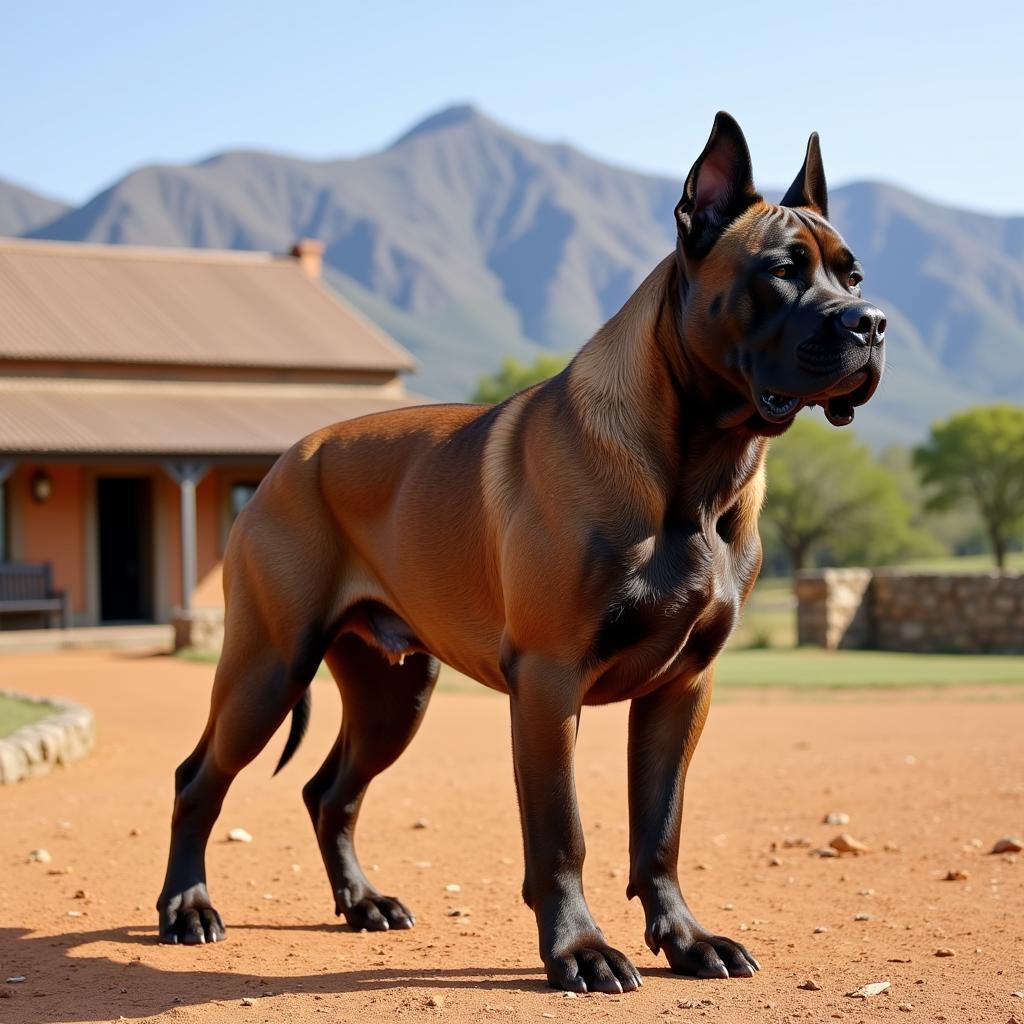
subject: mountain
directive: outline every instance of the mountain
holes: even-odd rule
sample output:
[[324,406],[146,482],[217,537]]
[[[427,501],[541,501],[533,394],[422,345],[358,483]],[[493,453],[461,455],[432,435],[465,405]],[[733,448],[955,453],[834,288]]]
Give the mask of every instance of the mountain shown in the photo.
[[45,197],[11,183],[0,180],[0,236],[15,236],[51,221],[69,208],[65,204]]
[[[600,162],[566,145],[543,143],[517,134],[468,106],[457,106],[431,116],[382,151],[350,160],[307,161],[261,152],[227,152],[190,166],[150,166],[134,172],[86,203],[27,233],[39,237],[123,243],[283,250],[300,235],[324,240],[328,281],[413,351],[424,365],[413,386],[441,398],[462,398],[505,354],[531,360],[537,353],[573,351],[614,311],[673,243],[673,211],[686,167],[677,180],[653,177]],[[932,420],[971,403],[1024,395],[1024,218],[999,218],[948,209],[887,185],[860,183],[832,190],[833,219],[867,267],[867,293],[883,305],[890,319],[890,371],[871,407],[859,413],[858,428],[875,441],[917,440]]]

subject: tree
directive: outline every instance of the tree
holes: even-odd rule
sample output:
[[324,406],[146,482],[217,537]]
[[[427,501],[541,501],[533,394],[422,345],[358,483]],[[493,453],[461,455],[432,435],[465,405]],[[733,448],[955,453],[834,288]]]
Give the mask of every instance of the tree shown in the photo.
[[802,417],[772,445],[767,464],[767,499],[763,516],[769,546],[773,540],[784,548],[794,572],[823,556],[840,564],[880,564],[920,552],[929,543],[910,527],[911,507],[901,494],[896,476],[873,460],[870,450],[852,435]]
[[551,355],[541,355],[532,364],[526,365],[513,358],[505,358],[498,372],[480,377],[477,387],[470,400],[479,403],[496,403],[529,386],[557,374],[566,366],[568,360],[565,356]]
[[915,450],[914,461],[929,492],[928,507],[938,510],[973,504],[982,519],[998,568],[1003,570],[1009,542],[1024,524],[1024,408],[1006,404],[971,409],[932,426],[928,442]]

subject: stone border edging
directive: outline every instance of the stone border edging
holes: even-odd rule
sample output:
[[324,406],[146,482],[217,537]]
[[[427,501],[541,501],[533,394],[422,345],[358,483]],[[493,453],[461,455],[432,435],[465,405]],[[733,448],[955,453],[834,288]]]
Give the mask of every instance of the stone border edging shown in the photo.
[[66,765],[85,756],[94,748],[96,741],[95,719],[92,711],[86,707],[67,700],[55,698],[41,698],[8,690],[0,690],[0,695],[34,703],[52,706],[53,713],[42,719],[21,727],[11,734],[0,738],[0,784],[11,784],[25,779],[47,774],[57,765]]

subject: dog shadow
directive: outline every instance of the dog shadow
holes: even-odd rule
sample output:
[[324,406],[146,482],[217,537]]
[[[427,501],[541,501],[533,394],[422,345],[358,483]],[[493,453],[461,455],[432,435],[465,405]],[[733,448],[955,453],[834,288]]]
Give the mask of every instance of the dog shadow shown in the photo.
[[[369,993],[408,989],[468,989],[503,993],[550,992],[541,970],[513,967],[396,967],[330,971],[301,975],[204,970],[199,959],[187,973],[164,969],[139,959],[119,961],[83,951],[97,941],[144,949],[158,946],[153,931],[135,925],[90,931],[41,936],[24,927],[0,927],[0,962],[6,973],[26,975],[25,983],[0,986],[0,1019],[7,1024],[59,1024],[70,1021],[104,1021],[150,1017],[176,1008],[238,1002],[243,999],[298,994],[330,996],[349,993]],[[235,925],[232,930],[291,932],[322,931],[317,925]]]

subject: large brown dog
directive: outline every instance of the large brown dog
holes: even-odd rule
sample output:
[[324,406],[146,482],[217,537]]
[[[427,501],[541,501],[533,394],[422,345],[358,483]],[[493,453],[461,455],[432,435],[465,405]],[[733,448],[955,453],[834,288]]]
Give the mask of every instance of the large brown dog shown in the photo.
[[585,849],[574,789],[573,750],[582,706],[629,699],[630,897],[639,895],[647,915],[646,942],[678,972],[707,977],[750,976],[759,965],[743,946],[698,924],[686,905],[676,875],[684,778],[708,711],[714,665],[760,569],[758,526],[767,438],[783,431],[803,405],[821,404],[832,423],[845,425],[876,388],[882,369],[883,314],[859,298],[860,268],[827,219],[827,196],[816,136],[811,136],[803,168],[779,206],[755,193],[747,145],[733,118],[720,113],[677,206],[678,245],[561,374],[494,407],[428,406],[347,421],[307,437],[279,460],[233,528],[225,561],[226,632],[206,731],[179,770],[167,877],[158,904],[161,940],[191,944],[224,939],[224,926],[207,893],[204,854],[210,832],[232,779],[264,746],[291,710],[295,717],[281,764],[291,756],[308,722],[308,686],[325,658],[341,692],[345,714],[336,744],[304,790],[338,912],[356,929],[407,928],[414,918],[401,902],[379,894],[358,865],[352,836],[368,783],[400,755],[419,727],[442,661],[508,696],[525,853],[524,901],[535,911],[548,982],[566,990],[624,991],[642,984],[634,965],[608,943],[587,908],[580,879]]

